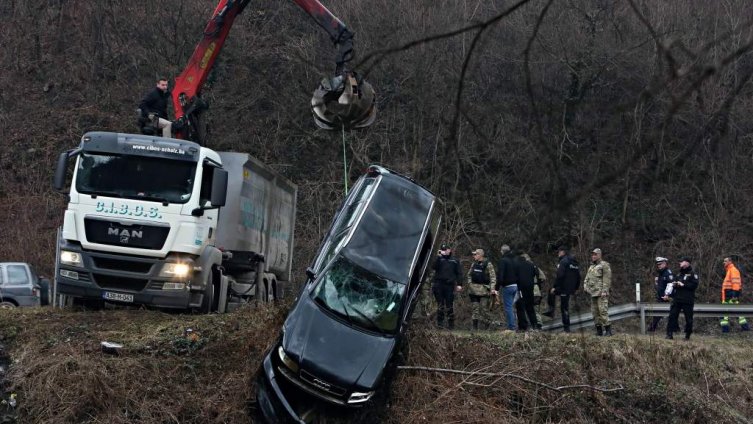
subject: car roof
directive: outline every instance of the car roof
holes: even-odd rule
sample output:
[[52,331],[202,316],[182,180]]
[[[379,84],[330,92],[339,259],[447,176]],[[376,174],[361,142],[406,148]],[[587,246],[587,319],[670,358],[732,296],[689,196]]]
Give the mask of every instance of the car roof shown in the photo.
[[347,244],[341,253],[350,260],[368,270],[381,276],[397,282],[407,283],[410,279],[411,267],[419,251],[422,235],[436,198],[431,192],[414,182],[398,174],[383,171],[380,175],[380,182]]

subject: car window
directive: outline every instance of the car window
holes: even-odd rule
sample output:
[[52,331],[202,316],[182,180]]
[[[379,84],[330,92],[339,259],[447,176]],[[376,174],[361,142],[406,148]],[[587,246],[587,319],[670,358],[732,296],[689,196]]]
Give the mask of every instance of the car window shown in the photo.
[[409,282],[411,266],[419,251],[422,234],[434,200],[434,196],[410,181],[398,177],[383,178],[374,194],[359,223],[351,236],[344,251],[348,258],[377,274],[389,279],[405,283]]
[[405,291],[405,285],[376,275],[340,256],[333,264],[320,278],[318,284],[313,292],[313,296],[317,303],[347,319],[352,323],[363,328],[375,330],[381,332],[393,332],[397,329],[399,315]]
[[0,265],[0,285],[1,287],[4,283],[4,266]]
[[376,185],[376,178],[364,178],[361,182],[355,189],[356,191],[349,200],[351,202],[346,205],[342,213],[335,223],[330,233],[330,236],[322,250],[322,254],[318,259],[314,267],[314,271],[318,272],[328,264],[334,257],[338,250],[338,248],[349,232],[349,230],[355,222],[368,201],[370,194]]
[[25,266],[20,265],[7,265],[7,280],[6,285],[10,286],[13,285],[29,285],[28,278]]

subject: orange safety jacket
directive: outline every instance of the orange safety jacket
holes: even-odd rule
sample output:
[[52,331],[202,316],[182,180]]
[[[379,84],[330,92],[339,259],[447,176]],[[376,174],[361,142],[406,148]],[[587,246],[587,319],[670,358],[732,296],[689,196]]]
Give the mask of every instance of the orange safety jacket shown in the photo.
[[739,269],[732,263],[726,264],[726,273],[725,278],[723,282],[722,289],[722,302],[726,301],[725,296],[725,290],[732,290],[741,291],[741,275]]

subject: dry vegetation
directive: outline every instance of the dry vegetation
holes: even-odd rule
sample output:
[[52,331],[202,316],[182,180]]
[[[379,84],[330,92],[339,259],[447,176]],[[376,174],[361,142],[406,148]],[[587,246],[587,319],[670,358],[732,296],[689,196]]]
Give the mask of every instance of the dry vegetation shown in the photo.
[[[748,354],[751,338],[696,338],[691,343],[625,335],[605,339],[583,334],[481,334],[435,332],[418,320],[411,334],[405,366],[422,366],[498,374],[494,376],[466,375],[410,370],[399,371],[384,408],[338,417],[337,422],[421,423],[426,422],[583,422],[639,422],[744,423],[753,412],[753,362]],[[248,308],[223,316],[186,316],[139,310],[84,312],[37,310],[0,312],[1,342],[14,360],[7,374],[6,391],[18,394],[18,423],[246,423],[253,412],[253,376],[283,319],[283,309]],[[99,342],[105,340],[124,344],[119,356],[102,353]],[[194,336],[185,334],[190,327]]]
[[[732,254],[753,271],[753,171],[751,61],[753,11],[747,1],[587,0],[496,2],[477,0],[330,0],[325,3],[355,31],[360,67],[378,91],[380,115],[372,129],[346,134],[351,181],[368,163],[378,162],[413,176],[445,199],[446,235],[463,254],[473,245],[496,251],[502,242],[524,247],[551,275],[554,244],[571,243],[580,259],[593,244],[602,247],[615,272],[614,302],[631,301],[635,282],[649,282],[653,256],[692,255],[701,277],[700,301],[718,302],[721,254]],[[214,2],[207,0],[166,0],[161,2],[0,0],[0,191],[0,260],[28,261],[49,276],[53,267],[55,228],[61,223],[66,201],[49,187],[56,157],[88,130],[136,131],[133,108],[158,75],[177,75],[191,52]],[[240,422],[246,414],[250,376],[281,319],[279,312],[264,310],[219,317],[185,317],[138,311],[92,314],[22,312],[0,315],[0,336],[15,360],[11,384],[22,393],[21,415],[30,422]],[[462,376],[405,372],[397,380],[387,420],[412,422],[643,421],[735,422],[751,416],[751,366],[744,343],[701,339],[679,348],[651,339],[635,341],[623,336],[585,348],[584,339],[542,335],[531,338],[473,339],[416,331],[410,361],[415,364],[471,369],[489,365],[560,385],[578,381],[623,384],[625,391],[614,394],[574,391],[554,392],[507,380],[489,389],[473,386]],[[340,134],[315,130],[308,109],[310,95],[319,78],[332,72],[333,51],[325,36],[289,1],[254,0],[237,21],[204,95],[211,102],[211,148],[251,152],[299,184],[295,266],[300,275],[312,256],[342,195],[342,148]],[[127,344],[126,354],[116,358],[99,354],[98,341],[115,336]],[[202,345],[183,347],[182,330],[188,326],[200,327]],[[405,43],[467,26],[471,30],[425,42]],[[163,385],[168,378],[181,380],[181,385]]]

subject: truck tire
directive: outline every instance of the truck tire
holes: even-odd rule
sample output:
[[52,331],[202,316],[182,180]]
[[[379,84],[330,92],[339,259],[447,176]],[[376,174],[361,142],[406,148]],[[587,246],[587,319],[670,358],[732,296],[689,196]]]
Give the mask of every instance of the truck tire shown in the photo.
[[9,301],[1,301],[0,304],[0,309],[12,309],[16,308],[16,305],[13,303]]
[[205,285],[200,312],[207,314],[217,311],[219,302],[219,287],[215,277],[215,272],[214,270],[209,273]]

